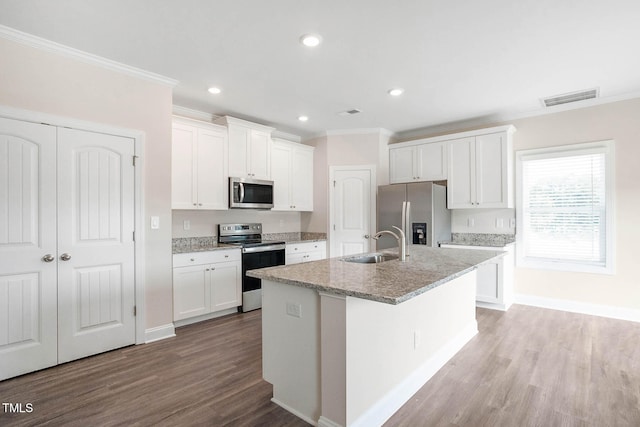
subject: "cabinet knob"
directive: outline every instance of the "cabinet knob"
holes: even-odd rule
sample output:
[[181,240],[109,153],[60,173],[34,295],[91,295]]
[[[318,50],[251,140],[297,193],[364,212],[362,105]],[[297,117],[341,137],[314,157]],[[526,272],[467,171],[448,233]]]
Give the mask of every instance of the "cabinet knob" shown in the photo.
[[60,257],[61,260],[64,261],[68,261],[72,258],[71,257],[68,253],[63,253]]
[[193,203],[193,206],[197,206],[197,204],[195,203]]
[[54,256],[50,254],[47,254],[42,257],[42,261],[49,263],[54,261],[55,259],[55,257]]
[[228,258],[230,256],[228,255],[224,255],[225,258]]
[[200,206],[202,206],[202,203],[197,204]]
[[194,258],[190,258],[191,263],[192,262],[196,260]]

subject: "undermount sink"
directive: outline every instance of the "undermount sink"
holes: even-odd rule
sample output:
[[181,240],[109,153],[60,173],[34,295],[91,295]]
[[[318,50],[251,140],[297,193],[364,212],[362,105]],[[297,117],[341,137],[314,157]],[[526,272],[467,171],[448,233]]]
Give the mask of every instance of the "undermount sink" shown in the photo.
[[397,255],[378,253],[371,253],[373,254],[368,254],[352,256],[351,257],[343,258],[342,261],[357,263],[379,263],[391,260],[399,259]]

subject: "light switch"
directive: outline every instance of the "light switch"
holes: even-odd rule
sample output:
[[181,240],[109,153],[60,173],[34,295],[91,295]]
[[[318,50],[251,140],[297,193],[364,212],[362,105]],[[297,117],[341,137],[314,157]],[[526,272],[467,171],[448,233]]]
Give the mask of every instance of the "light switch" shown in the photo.
[[151,229],[159,229],[159,216],[152,216],[150,217],[151,225]]

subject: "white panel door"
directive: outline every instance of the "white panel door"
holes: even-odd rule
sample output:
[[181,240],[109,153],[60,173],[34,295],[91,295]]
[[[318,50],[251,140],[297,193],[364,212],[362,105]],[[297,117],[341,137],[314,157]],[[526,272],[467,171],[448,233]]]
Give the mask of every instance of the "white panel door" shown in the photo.
[[475,161],[476,163],[476,195],[477,203],[480,207],[489,208],[496,208],[507,207],[508,202],[507,175],[508,171],[507,162],[507,158],[506,137],[505,133],[483,135],[476,137]]
[[447,199],[447,209],[468,208],[475,207],[476,199],[475,151],[475,137],[471,137],[451,141],[448,152],[449,156]]
[[390,173],[390,183],[406,183],[415,181],[416,177],[414,169],[414,159],[415,147],[409,146],[410,147],[391,148],[389,149]]
[[207,129],[198,129],[197,158],[197,200],[199,209],[214,209],[223,210],[228,208],[227,149],[228,151],[226,133]]
[[127,138],[59,127],[58,135],[58,362],[62,363],[79,358],[135,343],[135,324],[134,311],[135,297],[134,268],[134,168],[132,162],[134,151],[134,140]]
[[270,162],[271,140],[270,133],[254,130],[250,130],[250,153],[249,151],[250,164],[249,171],[251,175],[251,178],[257,179],[270,180],[271,178]]
[[288,144],[274,142],[271,153],[272,173],[272,179],[274,183],[274,195],[273,193],[274,203],[273,210],[292,210],[292,205],[290,196],[291,182],[291,176],[292,150]]
[[172,169],[171,173],[172,181],[172,209],[196,209],[198,200],[197,190],[196,161],[194,157],[196,155],[197,131],[196,127],[175,123],[174,122],[172,130]]
[[370,246],[371,214],[371,170],[339,170],[334,172],[334,187],[332,201],[333,221],[331,237],[331,256],[343,256],[367,252]]
[[0,118],[0,380],[57,364],[57,347],[56,324],[57,311],[56,242],[56,127]]
[[210,284],[211,288],[210,293],[210,308],[211,312],[232,308],[242,305],[241,280],[241,266],[239,262],[234,262],[230,263],[219,263],[211,266],[210,279]]
[[291,184],[291,199],[295,210],[300,211],[313,211],[313,174],[314,170],[313,165],[314,150],[305,148],[293,148],[291,171],[292,175]]

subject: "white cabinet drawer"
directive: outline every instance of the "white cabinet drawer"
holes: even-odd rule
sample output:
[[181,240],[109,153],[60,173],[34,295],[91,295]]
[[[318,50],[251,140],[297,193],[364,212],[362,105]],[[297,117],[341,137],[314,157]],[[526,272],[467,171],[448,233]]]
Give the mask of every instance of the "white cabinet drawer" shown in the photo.
[[197,265],[241,260],[241,253],[240,249],[231,249],[227,250],[218,250],[199,252],[192,252],[173,255],[173,267],[181,267],[193,265]]
[[322,241],[316,242],[307,242],[288,244],[286,245],[285,254],[291,254],[307,252],[322,251],[324,252],[326,249],[326,242]]

